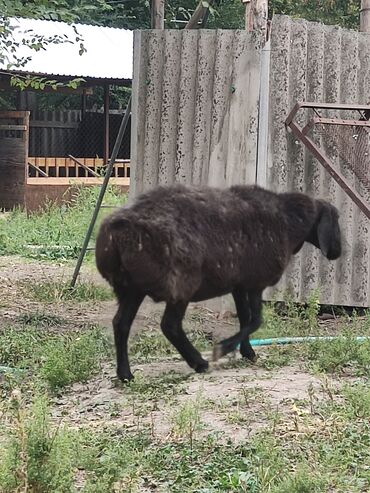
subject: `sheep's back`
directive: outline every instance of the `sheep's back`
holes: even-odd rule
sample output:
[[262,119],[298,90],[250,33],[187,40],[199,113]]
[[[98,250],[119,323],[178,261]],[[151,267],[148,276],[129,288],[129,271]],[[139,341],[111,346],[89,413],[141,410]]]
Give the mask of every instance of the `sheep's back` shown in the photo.
[[283,217],[279,210],[275,195],[260,197],[251,193],[243,198],[232,189],[224,190],[205,188],[197,190],[176,186],[168,188],[158,188],[141,196],[131,207],[122,209],[112,215],[107,224],[120,261],[120,267],[114,275],[118,283],[128,280],[156,300],[185,300],[216,296],[230,291],[236,284],[251,287],[264,286],[277,282],[287,263]]
[[187,279],[194,279],[191,290],[201,279],[203,284],[212,284],[221,292],[227,292],[230,286],[240,283],[254,286],[258,283],[266,285],[277,282],[287,264],[286,239],[283,217],[276,194],[253,194],[254,187],[243,187],[243,191],[248,193],[242,198],[231,189],[224,190],[207,188],[199,189],[188,189],[180,186],[169,189],[157,189],[149,194],[142,196],[132,209],[139,221],[152,231],[151,235],[157,243],[156,248],[158,258],[165,259],[172,277]]

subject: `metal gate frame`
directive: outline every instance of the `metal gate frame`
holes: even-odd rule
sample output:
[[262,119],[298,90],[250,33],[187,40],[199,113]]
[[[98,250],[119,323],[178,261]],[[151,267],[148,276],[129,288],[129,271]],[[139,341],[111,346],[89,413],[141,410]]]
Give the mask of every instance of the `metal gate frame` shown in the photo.
[[[360,126],[370,127],[370,121],[366,115],[370,115],[370,105],[341,104],[327,103],[297,102],[286,119],[285,124],[292,132],[311,152],[315,157],[324,167],[338,184],[368,218],[370,220],[370,205],[350,184],[343,174],[337,171],[330,160],[307,133],[317,124],[326,125],[337,125]],[[358,111],[362,118],[358,120],[334,118],[324,118],[317,116],[311,118],[307,124],[302,128],[294,119],[299,111],[304,108],[311,109],[318,115],[317,110],[322,109]]]

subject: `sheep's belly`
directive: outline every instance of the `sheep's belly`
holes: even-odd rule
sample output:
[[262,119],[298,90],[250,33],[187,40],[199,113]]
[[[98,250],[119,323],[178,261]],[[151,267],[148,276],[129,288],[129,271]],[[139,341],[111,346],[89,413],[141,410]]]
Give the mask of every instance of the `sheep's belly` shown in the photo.
[[190,301],[194,302],[198,302],[203,301],[228,294],[233,290],[229,288],[225,288],[221,289],[219,287],[210,285],[212,286],[201,287],[197,292],[195,292]]

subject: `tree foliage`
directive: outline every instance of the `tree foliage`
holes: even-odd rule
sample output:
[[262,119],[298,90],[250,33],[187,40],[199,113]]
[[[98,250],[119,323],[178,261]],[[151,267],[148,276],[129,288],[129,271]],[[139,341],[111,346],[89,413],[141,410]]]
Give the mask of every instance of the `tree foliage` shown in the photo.
[[304,18],[310,21],[319,21],[326,24],[337,25],[349,28],[358,29],[359,25],[359,17],[361,0],[269,0],[270,17],[274,14],[285,14],[294,17]]
[[[27,59],[17,59],[17,43],[14,38],[13,28],[9,22],[9,17],[20,17],[64,21],[70,23],[83,23],[129,29],[150,29],[150,0],[0,0],[0,61],[4,66],[12,61],[13,67],[25,64]],[[269,18],[276,14],[284,14],[294,17],[357,29],[359,25],[360,0],[269,0]],[[244,29],[244,7],[240,0],[214,0],[213,4],[214,8],[208,17],[207,28]],[[182,29],[191,16],[200,0],[165,0],[165,28]],[[29,33],[22,42],[35,51],[44,49],[47,44],[52,43],[70,42],[79,43],[81,54],[83,50],[83,41],[76,30],[76,38],[66,40],[59,37],[44,38],[34,33]],[[53,80],[31,77],[14,77],[13,82],[19,89],[34,88],[42,88],[48,85],[56,89],[61,84]],[[50,98],[55,105],[60,101],[61,106],[69,107],[80,98],[74,96],[48,95],[45,99]],[[128,89],[118,90],[113,92],[114,106],[121,107],[128,97]],[[73,86],[80,81],[75,80],[71,82]]]

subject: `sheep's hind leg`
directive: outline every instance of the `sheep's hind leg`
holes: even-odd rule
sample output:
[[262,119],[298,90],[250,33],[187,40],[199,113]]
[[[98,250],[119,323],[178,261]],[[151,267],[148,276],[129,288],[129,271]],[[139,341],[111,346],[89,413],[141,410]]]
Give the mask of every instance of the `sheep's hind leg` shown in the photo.
[[249,335],[259,328],[262,321],[261,313],[262,309],[262,291],[252,290],[248,292],[248,300],[246,290],[238,289],[232,292],[240,324],[240,331],[235,335],[221,342],[215,346],[213,353],[213,358],[215,362],[220,358],[233,351],[237,348],[239,343],[242,356],[252,361],[256,361],[257,357],[249,341]]
[[175,347],[191,368],[193,368],[197,373],[205,372],[208,368],[208,362],[202,358],[201,354],[197,351],[188,339],[182,328],[182,321],[187,307],[187,303],[182,303],[167,303],[166,308],[161,323],[161,329],[166,337]]
[[144,298],[143,294],[135,293],[131,293],[121,297],[119,297],[119,308],[113,320],[113,325],[116,351],[117,361],[117,376],[122,381],[129,381],[134,378],[131,372],[128,357],[127,343],[130,330],[133,321]]

